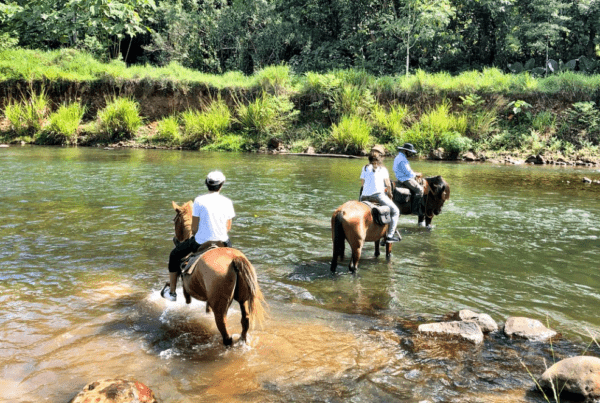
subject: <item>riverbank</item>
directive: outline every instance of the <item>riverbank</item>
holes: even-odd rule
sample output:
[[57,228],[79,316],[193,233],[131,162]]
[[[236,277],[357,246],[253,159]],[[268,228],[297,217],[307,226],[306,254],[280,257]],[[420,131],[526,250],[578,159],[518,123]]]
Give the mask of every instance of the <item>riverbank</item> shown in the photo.
[[556,164],[600,164],[600,114],[596,104],[600,96],[600,77],[568,72],[538,79],[527,73],[507,74],[493,68],[459,75],[417,73],[411,76],[373,76],[357,69],[296,75],[286,66],[268,67],[251,76],[233,73],[216,76],[199,73],[174,64],[161,68],[146,66],[127,67],[122,62],[101,63],[84,53],[68,49],[54,52],[7,50],[0,52],[0,142],[94,146],[116,146],[195,149],[217,151],[315,153],[320,154],[364,155],[373,144],[383,144],[390,153],[405,142],[412,142],[420,152],[420,157],[441,160],[463,160],[549,161]]

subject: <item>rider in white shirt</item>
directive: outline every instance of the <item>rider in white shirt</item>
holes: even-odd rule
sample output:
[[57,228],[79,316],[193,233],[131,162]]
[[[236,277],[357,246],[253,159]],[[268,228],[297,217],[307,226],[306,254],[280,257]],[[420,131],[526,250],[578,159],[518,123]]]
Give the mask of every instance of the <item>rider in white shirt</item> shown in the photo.
[[208,189],[209,193],[195,197],[192,209],[192,237],[178,244],[171,252],[169,259],[170,288],[165,287],[161,292],[162,296],[171,301],[176,301],[176,283],[181,271],[180,267],[181,259],[191,253],[206,248],[214,243],[218,246],[231,246],[228,234],[235,214],[232,201],[219,193],[226,178],[220,171],[212,171],[207,176],[205,183]]
[[362,186],[361,199],[368,196],[372,200],[389,207],[392,221],[389,225],[385,240],[385,242],[397,242],[402,239],[396,231],[400,213],[398,208],[391,199],[385,194],[388,188],[391,194],[391,185],[388,171],[383,164],[383,158],[385,151],[382,146],[374,146],[371,151],[368,158],[370,163],[362,169],[360,177]]

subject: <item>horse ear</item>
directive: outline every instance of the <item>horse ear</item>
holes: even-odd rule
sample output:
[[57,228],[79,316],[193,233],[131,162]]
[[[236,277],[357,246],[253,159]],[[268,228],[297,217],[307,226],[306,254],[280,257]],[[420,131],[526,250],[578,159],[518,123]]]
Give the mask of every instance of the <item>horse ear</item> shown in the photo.
[[173,201],[172,200],[172,205],[174,209],[175,210],[177,211],[181,208]]

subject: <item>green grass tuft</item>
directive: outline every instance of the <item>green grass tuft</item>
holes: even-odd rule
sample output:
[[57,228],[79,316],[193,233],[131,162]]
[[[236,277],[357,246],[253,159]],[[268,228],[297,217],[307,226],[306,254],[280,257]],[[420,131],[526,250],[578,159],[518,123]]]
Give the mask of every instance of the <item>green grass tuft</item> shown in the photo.
[[97,129],[101,138],[110,141],[116,141],[132,139],[142,124],[142,120],[139,113],[139,105],[135,100],[128,98],[121,97],[108,100],[105,108],[99,111],[97,116],[98,120],[97,125]]
[[48,123],[42,132],[36,137],[36,142],[44,144],[77,144],[78,129],[85,112],[85,107],[76,102],[65,105],[61,105],[60,108],[49,116]]
[[371,131],[372,130],[371,126],[367,120],[360,116],[353,115],[351,116],[343,116],[338,124],[332,125],[331,132],[331,138],[335,146],[342,152],[354,154],[359,154],[365,151],[372,144]]

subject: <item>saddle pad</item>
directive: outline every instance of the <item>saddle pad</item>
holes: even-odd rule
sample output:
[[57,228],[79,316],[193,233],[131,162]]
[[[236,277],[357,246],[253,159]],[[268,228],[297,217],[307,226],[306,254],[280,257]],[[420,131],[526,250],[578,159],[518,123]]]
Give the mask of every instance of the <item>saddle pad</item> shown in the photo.
[[379,225],[386,225],[391,223],[391,215],[390,208],[386,206],[377,205],[368,201],[360,200],[365,204],[371,208],[371,213],[375,222]]
[[181,269],[182,274],[188,274],[188,275],[192,274],[195,268],[195,264],[202,255],[207,252],[213,249],[221,247],[215,243],[211,243],[206,247],[202,248],[195,252],[190,254],[183,259],[182,258]]
[[409,189],[404,187],[396,187],[394,191],[394,196],[393,201],[397,204],[402,204],[407,203],[410,201],[411,193]]

